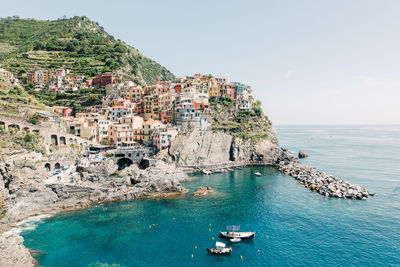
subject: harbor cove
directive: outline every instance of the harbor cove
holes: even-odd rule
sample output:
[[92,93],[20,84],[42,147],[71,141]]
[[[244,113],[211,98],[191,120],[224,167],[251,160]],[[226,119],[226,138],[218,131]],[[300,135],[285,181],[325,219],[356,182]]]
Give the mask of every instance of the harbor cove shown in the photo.
[[335,1],[184,1],[85,1],[71,0],[54,5],[51,0],[3,2],[0,11],[0,267],[55,267],[284,266],[400,266],[400,95],[399,54],[400,2],[390,1],[339,0]]
[[[348,179],[374,190],[377,194],[372,198],[357,201],[346,199],[324,197],[305,188],[294,179],[272,167],[250,167],[212,175],[192,174],[196,179],[182,184],[191,191],[182,197],[162,199],[147,199],[96,205],[87,209],[61,213],[35,223],[29,222],[24,225],[30,230],[23,230],[24,244],[34,251],[35,257],[42,266],[201,266],[209,265],[232,266],[269,266],[284,265],[331,266],[400,265],[400,239],[398,232],[400,228],[399,170],[393,163],[400,159],[400,128],[396,126],[358,126],[290,127],[277,127],[278,136],[282,144],[294,151],[301,150],[310,152],[311,156],[303,160],[307,164]],[[206,249],[222,239],[218,238],[219,231],[225,230],[226,225],[240,225],[243,231],[256,231],[254,239],[231,245],[233,250],[230,256],[217,256],[207,255]],[[210,186],[216,191],[198,198],[191,195],[198,186]],[[377,136],[381,137],[379,142],[373,142]],[[258,171],[262,176],[254,175]]]

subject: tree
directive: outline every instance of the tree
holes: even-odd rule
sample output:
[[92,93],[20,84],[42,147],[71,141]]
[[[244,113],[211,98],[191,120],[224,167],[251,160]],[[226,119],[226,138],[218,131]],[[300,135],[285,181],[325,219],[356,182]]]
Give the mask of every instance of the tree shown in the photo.
[[35,125],[38,123],[38,122],[37,118],[33,117],[34,118],[31,118],[30,122]]
[[254,102],[252,106],[254,111],[257,116],[261,116],[263,114],[262,107],[261,108],[262,104],[260,100],[258,100]]

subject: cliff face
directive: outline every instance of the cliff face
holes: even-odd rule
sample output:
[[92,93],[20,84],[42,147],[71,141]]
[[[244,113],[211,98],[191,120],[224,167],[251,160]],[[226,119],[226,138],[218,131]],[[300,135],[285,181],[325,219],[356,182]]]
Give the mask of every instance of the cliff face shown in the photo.
[[169,153],[173,160],[182,166],[214,166],[223,165],[231,162],[244,163],[251,161],[257,161],[272,164],[277,160],[282,153],[277,140],[275,130],[268,118],[262,114],[258,116],[252,116],[235,113],[233,106],[228,102],[223,103],[213,103],[211,106],[211,116],[213,119],[211,130],[203,131],[196,129],[188,132],[184,132],[177,136],[169,149]]

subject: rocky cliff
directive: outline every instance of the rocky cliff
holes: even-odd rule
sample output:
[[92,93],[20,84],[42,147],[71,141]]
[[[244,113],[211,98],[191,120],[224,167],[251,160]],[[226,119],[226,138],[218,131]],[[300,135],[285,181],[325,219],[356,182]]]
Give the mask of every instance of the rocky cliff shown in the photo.
[[211,105],[211,117],[213,118],[211,128],[205,131],[200,130],[196,128],[181,132],[173,142],[169,150],[169,153],[173,160],[182,166],[216,166],[231,163],[262,162],[268,164],[272,164],[278,159],[282,152],[278,144],[275,130],[270,121],[264,114],[255,115],[241,114],[236,113],[230,102],[218,102]]

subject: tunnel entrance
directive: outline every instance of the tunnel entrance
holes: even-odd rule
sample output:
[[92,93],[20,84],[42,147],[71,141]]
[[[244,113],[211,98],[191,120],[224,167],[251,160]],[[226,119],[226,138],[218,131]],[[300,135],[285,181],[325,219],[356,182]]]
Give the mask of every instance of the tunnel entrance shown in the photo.
[[117,161],[117,162],[119,169],[120,170],[125,168],[133,164],[133,161],[127,158],[122,158]]

